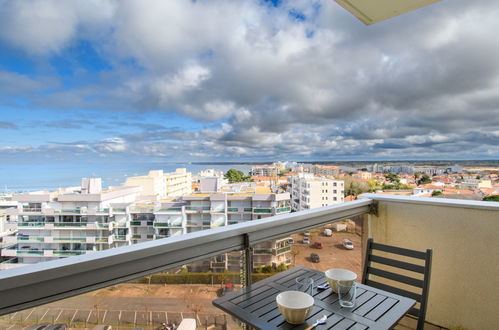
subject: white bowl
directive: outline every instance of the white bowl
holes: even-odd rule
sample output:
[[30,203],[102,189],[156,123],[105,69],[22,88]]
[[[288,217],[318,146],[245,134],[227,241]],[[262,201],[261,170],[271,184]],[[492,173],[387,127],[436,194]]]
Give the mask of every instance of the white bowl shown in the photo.
[[310,314],[314,303],[314,298],[308,294],[298,291],[285,291],[277,295],[276,300],[279,309],[281,313],[287,322],[291,324],[300,324],[304,323],[307,318]]
[[337,285],[338,281],[347,282],[352,282],[356,280],[357,278],[357,274],[351,271],[344,269],[330,269],[325,272],[325,274],[326,278],[329,285],[333,291],[334,292],[338,293],[338,287]]

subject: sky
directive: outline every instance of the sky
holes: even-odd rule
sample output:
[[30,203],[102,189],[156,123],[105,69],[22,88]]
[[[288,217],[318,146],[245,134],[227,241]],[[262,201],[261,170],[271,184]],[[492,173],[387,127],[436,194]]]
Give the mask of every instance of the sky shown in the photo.
[[499,159],[499,20],[499,3],[495,0],[446,0],[367,27],[332,0],[168,0],[26,0],[20,1],[0,0],[0,158],[3,164],[90,163],[181,161],[229,161],[427,159]]

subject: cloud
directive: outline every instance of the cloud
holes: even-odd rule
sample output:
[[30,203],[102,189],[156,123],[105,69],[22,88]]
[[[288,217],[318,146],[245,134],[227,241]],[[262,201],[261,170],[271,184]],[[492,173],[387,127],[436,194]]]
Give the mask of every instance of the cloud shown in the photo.
[[18,129],[18,126],[15,124],[10,122],[0,121],[0,129]]
[[[160,155],[167,157],[258,158],[297,157],[311,158],[362,157],[474,157],[498,155],[496,133],[499,129],[499,44],[492,42],[499,27],[499,5],[494,1],[446,1],[367,27],[360,23],[332,1],[288,0],[274,6],[255,0],[171,1],[149,0],[146,5],[141,1],[80,1],[64,2],[31,0],[20,2],[0,0],[0,40],[24,51],[40,61],[60,52],[78,40],[89,41],[112,66],[111,72],[97,75],[86,84],[76,78],[53,76],[46,71],[29,76],[14,72],[0,71],[0,93],[11,98],[25,97],[31,106],[58,109],[86,108],[94,110],[139,113],[147,117],[147,112],[174,113],[211,125],[197,130],[186,127],[170,130],[168,120],[155,124],[137,121],[129,124],[121,120],[114,124],[137,129],[113,135],[109,139],[89,143],[89,149],[102,153]],[[67,122],[52,122],[53,127],[79,129],[85,123]]]

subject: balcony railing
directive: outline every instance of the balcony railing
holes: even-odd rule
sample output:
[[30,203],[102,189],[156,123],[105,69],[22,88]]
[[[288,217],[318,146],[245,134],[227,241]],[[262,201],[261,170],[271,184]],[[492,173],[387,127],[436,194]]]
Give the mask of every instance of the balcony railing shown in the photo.
[[53,240],[53,242],[58,242],[56,243],[65,242],[86,242],[86,237],[54,237]]
[[58,222],[60,223],[55,222],[57,223],[53,223],[54,227],[86,227],[87,225],[87,223],[85,222]]
[[253,208],[253,213],[257,213],[270,214],[272,213],[272,209],[270,208]]
[[44,237],[28,236],[17,236],[17,242],[44,242]]
[[46,222],[20,222],[16,224],[18,225],[16,226],[21,227],[44,227],[45,223]]
[[238,212],[238,208],[236,207],[228,207],[227,210],[229,212]]
[[52,252],[54,256],[76,256],[80,255],[85,254],[88,252],[84,250],[56,250]]
[[291,247],[289,246],[285,246],[287,247],[283,247],[275,250],[275,254],[277,255],[285,253],[291,251]]
[[16,253],[17,256],[43,256],[44,253],[43,250],[24,250],[20,249],[22,250],[17,250]]
[[40,208],[35,208],[23,207],[22,210],[22,212],[41,212],[42,209]]
[[[420,250],[432,247],[434,251],[427,320],[436,324],[447,327],[478,329],[494,329],[499,322],[495,301],[499,298],[499,265],[496,261],[499,248],[499,203],[366,194],[363,199],[316,209],[280,215],[264,219],[213,229],[111,249],[86,255],[41,263],[0,272],[0,314],[13,312],[108,286],[233,251],[250,251],[251,246],[363,214],[365,238],[369,235],[377,242]],[[476,306],[480,306],[480,318],[470,311],[476,310]]]
[[283,208],[278,208],[276,209],[276,213],[290,212],[291,211],[291,207],[281,207]]

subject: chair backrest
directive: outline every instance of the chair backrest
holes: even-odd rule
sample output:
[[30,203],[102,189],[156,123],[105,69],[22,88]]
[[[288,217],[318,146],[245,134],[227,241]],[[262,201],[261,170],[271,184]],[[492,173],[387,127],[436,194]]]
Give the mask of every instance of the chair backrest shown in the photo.
[[[428,296],[429,284],[431,269],[432,253],[432,249],[428,249],[424,252],[376,243],[374,243],[372,238],[369,238],[367,242],[362,281],[362,283],[374,287],[407,297],[414,299],[420,304],[419,308],[411,308],[408,313],[418,318],[417,330],[422,330],[424,326]],[[410,291],[370,279],[370,275],[374,275],[378,277],[405,284],[415,288],[414,291]],[[404,275],[384,269],[376,268],[372,263],[380,264],[403,270]],[[372,254],[376,250],[390,253],[396,256],[394,258]],[[407,262],[407,257],[424,260],[424,266],[416,263]],[[423,275],[423,279],[418,278],[407,275],[407,271],[418,273]],[[405,260],[396,260],[397,256],[403,256]]]

